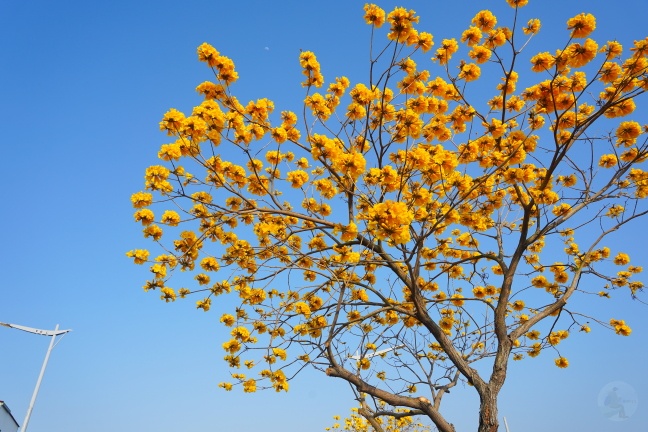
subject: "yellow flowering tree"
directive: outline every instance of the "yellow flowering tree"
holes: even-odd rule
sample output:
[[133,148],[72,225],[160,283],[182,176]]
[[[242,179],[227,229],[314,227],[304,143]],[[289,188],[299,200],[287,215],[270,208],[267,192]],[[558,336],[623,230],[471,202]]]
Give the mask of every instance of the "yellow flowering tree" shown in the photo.
[[[597,24],[590,13],[569,18],[564,43],[557,51],[530,53],[541,21],[523,16],[525,0],[506,0],[515,11],[512,27],[502,26],[489,10],[478,11],[459,39],[442,39],[433,51],[433,35],[419,29],[416,13],[399,7],[387,14],[374,4],[365,5],[365,20],[371,27],[373,53],[366,82],[351,83],[345,76],[326,81],[315,54],[304,50],[299,56],[305,94],[302,112],[276,111],[273,102],[264,98],[244,103],[235,97],[237,74],[233,61],[206,43],[198,47],[198,57],[214,75],[196,88],[205,99],[188,114],[171,108],[159,125],[171,139],[158,150],[159,163],[146,169],[144,191],[132,195],[136,219],[156,253],[143,248],[127,252],[136,264],[148,265],[151,273],[144,289],[157,291],[165,302],[193,296],[198,308],[208,312],[214,305],[232,336],[222,344],[233,378],[220,387],[252,392],[266,388],[287,392],[291,378],[306,366],[348,382],[357,394],[366,395],[375,408],[361,411],[368,421],[426,415],[440,431],[454,431],[451,420],[443,417],[440,407],[444,396],[461,381],[473,386],[480,398],[479,432],[498,430],[497,397],[505,381],[508,363],[552,351],[557,367],[569,366],[560,344],[575,330],[590,331],[590,325],[600,325],[627,337],[632,330],[620,317],[591,316],[574,300],[592,294],[605,301],[614,290],[627,290],[633,297],[644,287],[634,276],[641,271],[624,251],[613,251],[603,243],[611,234],[647,213],[648,173],[642,167],[648,156],[648,129],[632,118],[636,98],[648,89],[648,39],[638,40],[626,52],[619,42],[598,42],[590,37]],[[221,296],[236,299],[237,307],[217,307]]]

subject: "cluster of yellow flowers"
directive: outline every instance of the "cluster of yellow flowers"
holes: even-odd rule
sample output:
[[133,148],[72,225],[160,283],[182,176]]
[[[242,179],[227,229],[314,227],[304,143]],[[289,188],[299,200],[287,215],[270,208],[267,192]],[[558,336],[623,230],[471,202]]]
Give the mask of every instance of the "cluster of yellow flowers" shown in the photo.
[[[384,432],[430,432],[431,428],[421,423],[416,421],[410,416],[403,415],[409,411],[401,408],[392,409],[397,416],[377,416],[376,420]],[[339,415],[333,417],[335,422],[332,426],[324,428],[326,431],[337,432],[347,431],[350,432],[370,432],[374,430],[368,420],[359,413],[359,408],[351,408],[351,416],[342,419]],[[390,411],[384,403],[380,403],[378,407],[381,411],[386,412]]]
[[367,229],[380,240],[390,239],[394,244],[400,244],[407,243],[410,239],[410,232],[409,227],[414,217],[412,213],[408,208],[406,204],[401,202],[387,201],[378,203],[371,207],[366,216],[368,222]]
[[625,336],[629,336],[631,333],[631,328],[627,325],[626,324],[624,320],[622,320],[610,319],[610,325],[615,328],[614,329],[616,333]]
[[306,80],[302,84],[303,86],[308,87],[313,86],[317,87],[321,87],[324,82],[324,78],[321,72],[320,65],[316,58],[315,54],[309,51],[305,51],[300,54],[300,64],[302,68],[302,73],[306,76]]
[[216,69],[218,79],[228,85],[234,82],[238,79],[238,74],[235,70],[233,61],[229,58],[221,55],[216,49],[207,43],[204,43],[197,48],[199,61],[205,62],[210,67]]

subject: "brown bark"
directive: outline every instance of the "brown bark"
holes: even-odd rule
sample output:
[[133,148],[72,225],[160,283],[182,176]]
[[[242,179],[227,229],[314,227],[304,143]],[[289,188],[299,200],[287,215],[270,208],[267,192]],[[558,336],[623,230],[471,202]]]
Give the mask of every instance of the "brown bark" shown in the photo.
[[497,394],[490,390],[480,395],[480,402],[479,423],[478,432],[498,432],[499,423],[498,422],[497,399]]

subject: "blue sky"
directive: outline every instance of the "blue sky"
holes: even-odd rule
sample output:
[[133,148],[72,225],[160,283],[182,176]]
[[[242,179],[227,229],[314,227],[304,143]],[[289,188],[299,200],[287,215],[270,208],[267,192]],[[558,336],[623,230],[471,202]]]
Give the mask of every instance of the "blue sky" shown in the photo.
[[[192,301],[165,304],[140,288],[146,276],[142,268],[136,267],[123,254],[140,243],[141,227],[133,222],[129,196],[143,187],[143,169],[156,162],[157,149],[168,139],[157,129],[162,115],[171,106],[185,111],[200,102],[194,86],[211,77],[209,71],[196,60],[195,48],[205,40],[234,60],[241,78],[235,88],[242,102],[268,96],[279,110],[297,106],[303,97],[298,59],[299,49],[315,51],[327,79],[347,74],[353,81],[366,76],[369,29],[362,21],[362,1],[280,2],[167,1],[57,2],[35,0],[31,2],[3,1],[0,16],[0,102],[2,166],[0,248],[0,321],[48,329],[58,324],[74,330],[54,349],[30,424],[31,432],[154,430],[158,432],[224,430],[280,432],[318,431],[331,424],[331,415],[345,414],[354,402],[344,382],[307,372],[293,383],[289,394],[224,392],[216,386],[228,377],[220,346],[225,332],[219,324],[220,310],[208,313],[196,311]],[[551,354],[513,364],[500,404],[512,432],[580,429],[594,432],[645,431],[648,426],[648,376],[644,366],[648,348],[648,307],[619,295],[600,312],[605,317],[625,317],[635,332],[626,339],[601,330],[569,340],[563,351],[573,365],[565,370],[554,367]],[[530,51],[555,50],[566,35],[565,20],[582,11],[596,14],[599,28],[592,36],[602,44],[616,38],[628,46],[633,39],[644,38],[648,4],[640,0],[627,0],[612,8],[609,2],[531,1],[522,16],[543,19],[543,29]],[[0,395],[22,423],[49,339],[0,327]],[[460,35],[484,3],[503,19],[511,11],[502,0],[482,2],[390,1],[377,2],[387,10],[399,4],[417,11],[421,17],[420,29],[433,33],[435,41]],[[611,382],[627,382],[637,393],[639,409],[627,422],[609,422],[597,408],[598,394]],[[475,430],[477,399],[468,391],[459,390],[448,396],[444,411],[459,430]],[[637,224],[614,238],[613,246],[629,251],[635,265],[648,266],[642,246],[648,241],[646,230]],[[634,119],[646,124],[648,98],[644,97]]]

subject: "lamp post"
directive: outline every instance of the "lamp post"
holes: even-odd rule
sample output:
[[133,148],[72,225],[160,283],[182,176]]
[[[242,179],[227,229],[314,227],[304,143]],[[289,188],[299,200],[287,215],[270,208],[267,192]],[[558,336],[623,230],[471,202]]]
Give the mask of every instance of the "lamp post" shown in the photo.
[[508,424],[506,418],[507,417],[503,417],[504,422],[505,426],[506,432],[509,432],[509,429]]
[[57,324],[54,330],[42,330],[19,325],[0,322],[0,325],[24,331],[30,333],[52,337],[39,375],[23,424],[21,431],[26,432],[29,421],[44,373],[52,350],[56,344],[55,341],[57,336],[61,336],[71,331],[72,330],[59,330],[59,325]]

